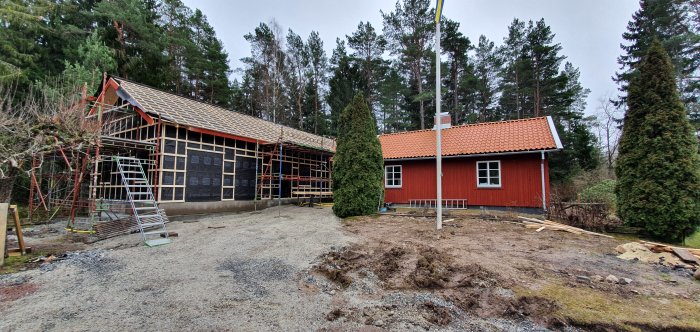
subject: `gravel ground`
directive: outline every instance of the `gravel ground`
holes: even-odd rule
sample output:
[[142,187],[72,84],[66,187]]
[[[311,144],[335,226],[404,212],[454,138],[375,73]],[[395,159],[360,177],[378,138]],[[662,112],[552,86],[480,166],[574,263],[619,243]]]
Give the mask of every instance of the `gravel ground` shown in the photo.
[[[326,293],[308,294],[303,292],[298,282],[315,258],[338,245],[344,245],[353,240],[342,234],[340,222],[329,209],[316,209],[287,206],[282,208],[280,218],[277,209],[204,218],[196,222],[172,222],[167,228],[179,234],[172,244],[153,248],[143,247],[137,234],[112,239],[97,243],[88,250],[69,254],[67,258],[35,270],[0,276],[0,287],[24,290],[27,294],[13,301],[0,298],[0,331],[40,331],[189,330],[194,331],[217,330],[301,330],[318,329],[327,322],[325,318],[332,296]],[[20,289],[19,285],[35,285]],[[211,226],[226,226],[222,228],[207,228]]]
[[[428,290],[387,287],[369,267],[358,270],[348,288],[342,287],[317,271],[328,252],[339,252],[351,246],[377,242],[373,237],[342,225],[329,208],[313,208],[286,206],[256,212],[210,216],[188,221],[178,221],[168,224],[168,230],[179,233],[172,244],[153,248],[144,247],[138,234],[118,237],[86,246],[85,250],[69,252],[55,261],[27,271],[0,276],[0,331],[133,331],[177,330],[204,331],[220,330],[267,331],[425,330],[450,331],[546,331],[529,320],[511,320],[498,317],[479,317],[463,311],[453,303]],[[54,243],[65,237],[59,233],[52,236],[43,231],[28,237],[29,244]]]

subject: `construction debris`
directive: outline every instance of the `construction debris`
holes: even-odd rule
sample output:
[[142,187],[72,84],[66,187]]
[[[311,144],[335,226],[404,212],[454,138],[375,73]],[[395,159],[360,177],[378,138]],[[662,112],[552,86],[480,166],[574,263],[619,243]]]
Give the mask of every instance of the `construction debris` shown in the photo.
[[620,253],[617,257],[624,260],[637,260],[641,262],[653,264],[659,264],[659,265],[672,267],[684,265],[680,259],[673,254],[668,252],[654,252],[642,244],[637,242],[632,242],[623,244],[616,247],[616,251]]
[[637,259],[642,262],[655,264],[659,264],[664,266],[685,268],[692,269],[697,268],[700,264],[700,256],[693,254],[699,250],[695,249],[668,246],[667,245],[643,241],[633,242],[620,245],[615,249],[621,254],[616,257],[627,260]]
[[524,222],[526,228],[531,228],[536,229],[536,233],[546,229],[551,230],[555,230],[569,232],[575,234],[583,234],[581,233],[592,235],[609,238],[613,238],[612,236],[608,235],[585,230],[580,228],[575,227],[563,224],[548,220],[542,220],[520,216],[517,217],[523,224]]

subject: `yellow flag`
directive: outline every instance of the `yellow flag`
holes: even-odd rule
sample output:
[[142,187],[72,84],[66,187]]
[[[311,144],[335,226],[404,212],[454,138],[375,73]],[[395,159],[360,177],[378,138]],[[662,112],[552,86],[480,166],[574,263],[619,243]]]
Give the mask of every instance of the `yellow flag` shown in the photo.
[[435,22],[439,24],[440,20],[442,13],[443,4],[444,0],[437,0],[436,7],[436,13]]

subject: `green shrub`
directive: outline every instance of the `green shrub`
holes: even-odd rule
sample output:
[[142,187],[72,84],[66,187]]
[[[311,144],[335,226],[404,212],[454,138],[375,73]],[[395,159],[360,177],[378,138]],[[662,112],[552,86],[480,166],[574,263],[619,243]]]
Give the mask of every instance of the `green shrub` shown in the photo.
[[334,202],[333,211],[339,217],[344,218],[353,216],[368,215],[376,213],[379,206],[383,189],[383,158],[380,144],[376,134],[375,122],[362,94],[353,97],[352,102],[343,110],[340,117],[338,138],[332,173]]
[[582,202],[593,203],[602,203],[606,204],[609,208],[614,208],[616,201],[615,191],[616,181],[611,179],[607,179],[598,183],[583,190],[580,194],[580,198]]

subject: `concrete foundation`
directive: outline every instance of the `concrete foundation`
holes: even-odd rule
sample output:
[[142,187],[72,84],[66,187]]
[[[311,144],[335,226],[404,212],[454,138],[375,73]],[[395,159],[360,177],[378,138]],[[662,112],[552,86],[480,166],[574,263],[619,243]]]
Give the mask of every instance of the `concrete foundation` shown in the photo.
[[[159,203],[159,207],[165,210],[167,217],[191,215],[200,215],[218,213],[252,211],[258,209],[264,209],[270,207],[277,206],[279,203],[277,199],[267,200],[247,201],[227,201],[205,202],[167,202]],[[299,198],[284,198],[280,200],[282,205],[298,203]]]

